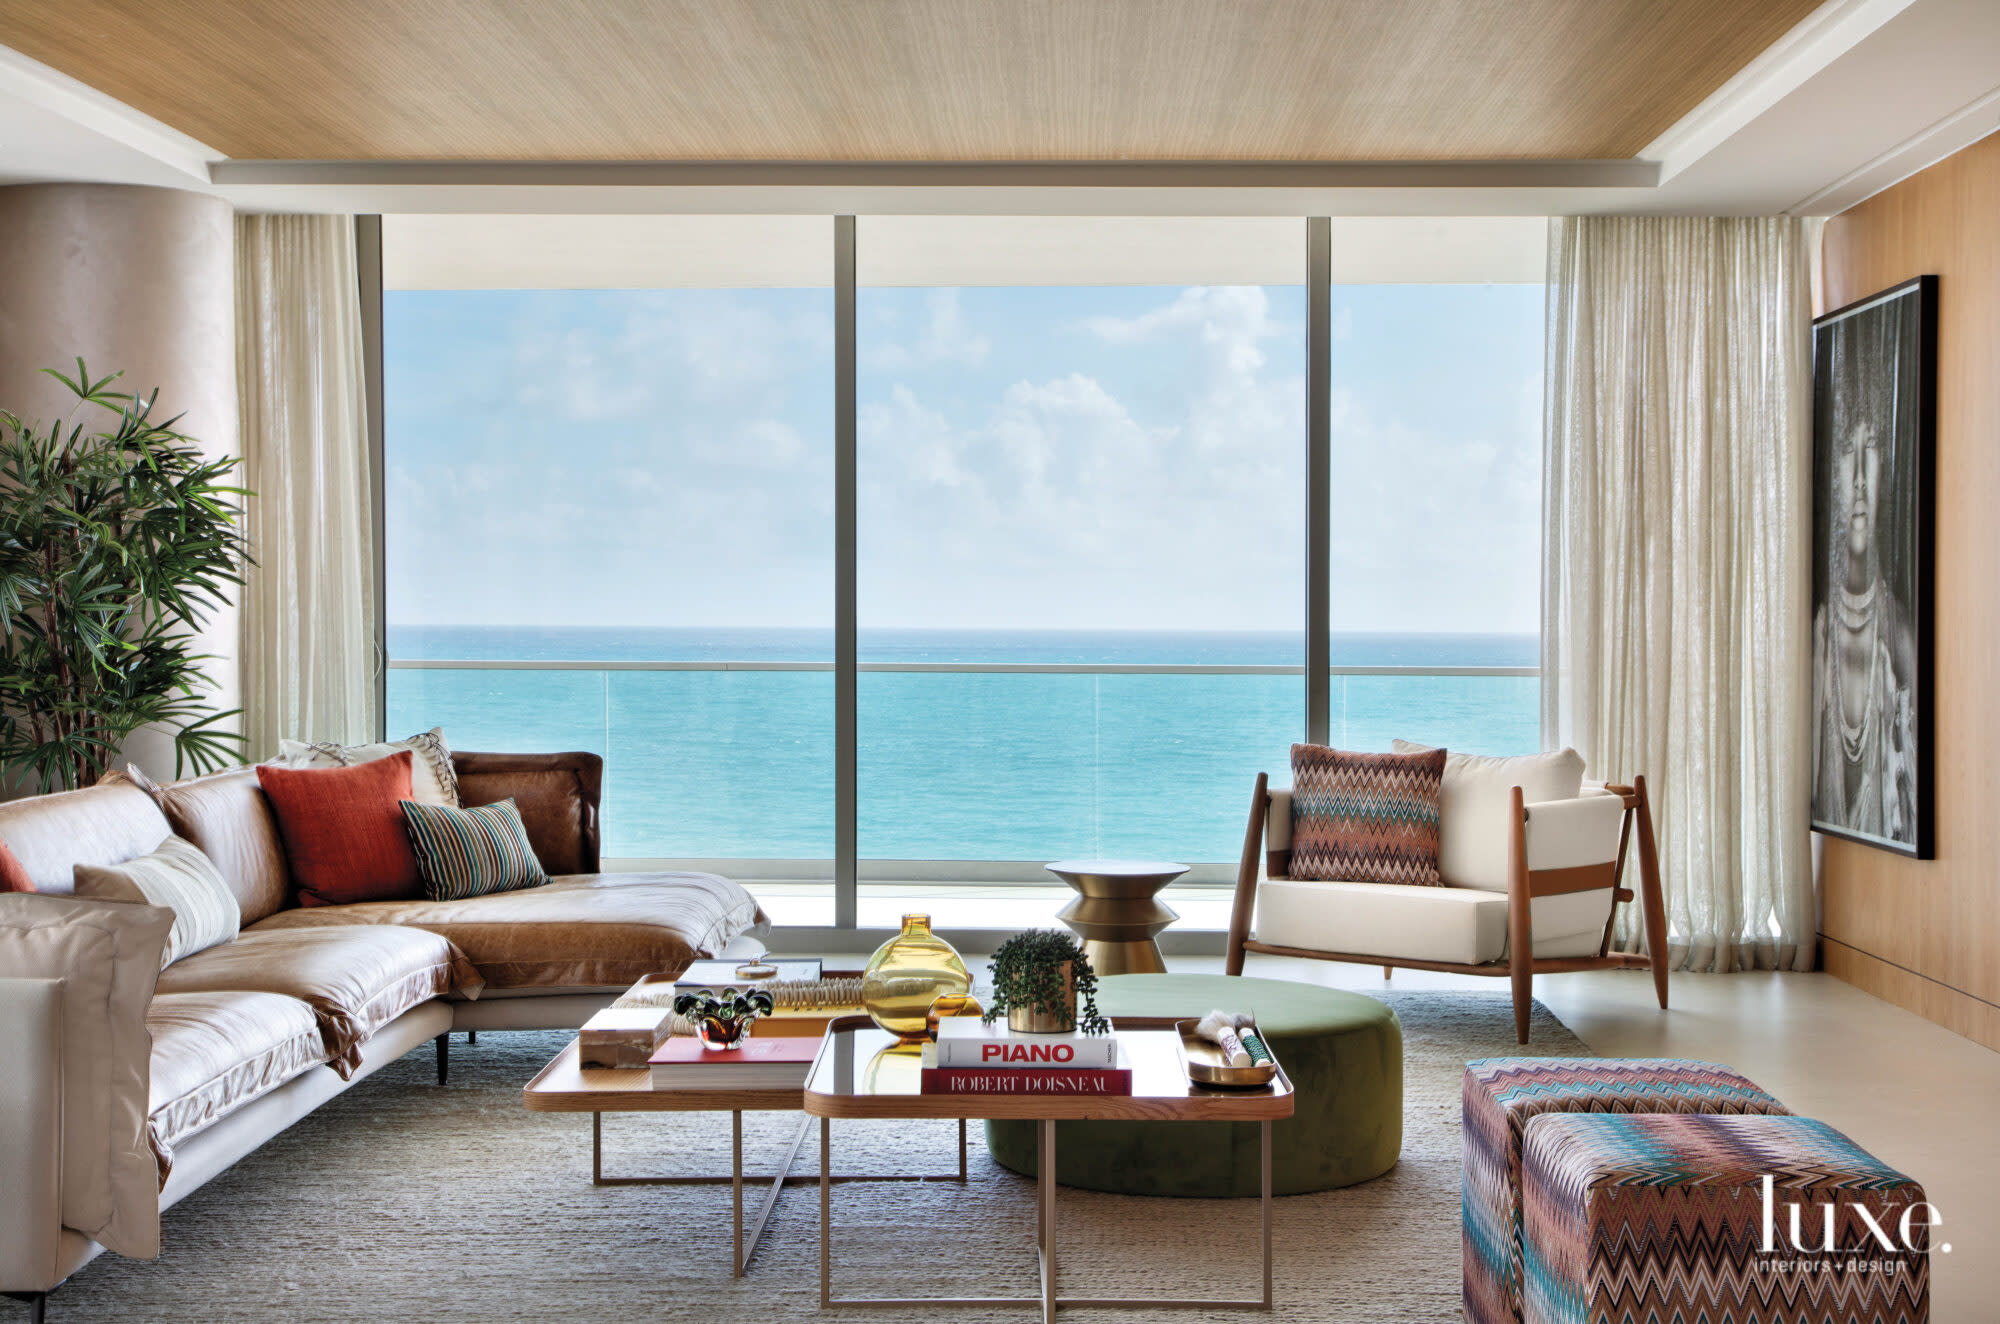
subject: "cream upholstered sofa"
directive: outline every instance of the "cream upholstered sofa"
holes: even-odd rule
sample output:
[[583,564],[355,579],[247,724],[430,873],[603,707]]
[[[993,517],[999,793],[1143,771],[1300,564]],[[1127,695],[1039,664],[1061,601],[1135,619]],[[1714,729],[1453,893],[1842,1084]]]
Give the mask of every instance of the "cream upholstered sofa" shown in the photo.
[[[597,810],[602,761],[590,754],[521,755],[460,753],[453,757],[462,804],[514,798],[551,884],[525,891],[449,902],[395,901],[301,909],[296,905],[279,836],[252,769],[239,769],[147,790],[118,775],[93,788],[0,804],[0,834],[43,898],[23,898],[41,912],[118,904],[67,900],[76,865],[115,865],[153,851],[170,834],[192,842],[210,858],[238,901],[239,937],[159,968],[156,946],[144,988],[146,1060],[127,1066],[146,1075],[144,1134],[124,1139],[158,1161],[157,1206],[147,1199],[122,1223],[146,1234],[124,1242],[143,1256],[158,1246],[158,1215],[329,1099],[428,1040],[435,1041],[442,1084],[450,1030],[573,1028],[644,974],[677,971],[697,957],[761,953],[751,932],[765,920],[753,897],[732,881],[701,873],[599,873]],[[28,1298],[39,1322],[46,1294],[105,1248],[63,1220],[79,1175],[64,1168],[64,1121],[100,1064],[78,1060],[64,1010],[91,984],[85,972],[10,969],[0,962],[0,1293]]]
[[[1513,764],[1534,774],[1530,761],[1464,759],[1447,765],[1441,818],[1443,886],[1415,886],[1291,877],[1293,804],[1290,789],[1270,789],[1266,773],[1257,777],[1232,913],[1225,970],[1241,975],[1248,951],[1383,966],[1510,977],[1518,1041],[1526,1044],[1534,974],[1635,966],[1651,968],[1661,1008],[1667,1007],[1664,913],[1650,813],[1643,777],[1630,786],[1580,783],[1581,761],[1564,797],[1530,803],[1521,785],[1504,785]],[[1616,904],[1637,899],[1641,905],[1648,947],[1644,956],[1609,951]],[[1636,891],[1625,885],[1625,864],[1636,843],[1639,878]]]

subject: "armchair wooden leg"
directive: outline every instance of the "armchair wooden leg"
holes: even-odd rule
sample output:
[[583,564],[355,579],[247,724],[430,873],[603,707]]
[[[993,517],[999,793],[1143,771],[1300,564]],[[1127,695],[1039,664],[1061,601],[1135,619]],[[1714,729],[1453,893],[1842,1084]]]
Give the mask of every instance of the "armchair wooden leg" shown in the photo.
[[1382,975],[1385,981],[1392,979],[1393,967],[1385,964],[1382,968]]
[[1668,1007],[1668,967],[1669,961],[1668,934],[1656,842],[1644,776],[1636,776],[1634,780],[1634,790],[1638,801],[1637,818],[1642,911],[1649,961],[1659,1005],[1663,1011]]
[[1259,773],[1254,784],[1253,801],[1248,821],[1236,888],[1233,899],[1230,925],[1225,952],[1225,973],[1234,977],[1242,974],[1246,955],[1243,944],[1247,940],[1253,914],[1258,878],[1259,857],[1262,850],[1268,809],[1268,779],[1266,774]]
[[1509,958],[1513,1003],[1518,1043],[1528,1044],[1532,983],[1533,942],[1530,881],[1527,845],[1527,813],[1522,788],[1512,787],[1510,862],[1508,897]]

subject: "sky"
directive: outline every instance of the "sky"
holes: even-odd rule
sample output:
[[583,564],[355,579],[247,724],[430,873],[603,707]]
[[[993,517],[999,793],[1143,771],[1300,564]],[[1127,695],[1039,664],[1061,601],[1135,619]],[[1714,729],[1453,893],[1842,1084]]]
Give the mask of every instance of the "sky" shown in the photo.
[[[862,628],[1293,630],[1301,629],[1305,396],[1303,287],[866,288],[858,292],[858,594]],[[388,616],[391,624],[830,627],[832,623],[832,293],[812,290],[394,291],[385,294]],[[1542,289],[1537,285],[1370,285],[1333,290],[1333,628],[1340,632],[1534,632],[1538,607]]]

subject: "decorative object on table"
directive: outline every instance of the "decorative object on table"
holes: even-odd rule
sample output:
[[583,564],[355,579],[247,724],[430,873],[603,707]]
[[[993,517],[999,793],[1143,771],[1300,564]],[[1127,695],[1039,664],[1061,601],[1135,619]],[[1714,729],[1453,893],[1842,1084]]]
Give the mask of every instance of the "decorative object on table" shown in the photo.
[[1522,1316],[1522,1156],[1525,1133],[1535,1118],[1554,1113],[1641,1113],[1788,1114],[1786,1106],[1745,1077],[1721,1064],[1687,1060],[1507,1057],[1470,1059],[1462,1078],[1463,1299],[1467,1324],[1520,1324]]
[[1155,894],[1189,870],[1187,865],[1165,862],[1116,860],[1063,860],[1045,866],[1079,893],[1056,916],[1083,940],[1083,947],[1098,975],[1165,972],[1166,966],[1155,938],[1178,918],[1178,913],[1157,900]]
[[1814,320],[1813,634],[1814,751],[1811,820],[1818,831],[1922,859],[1933,858],[1933,648],[1937,314],[1937,276],[1920,276]]
[[[862,1012],[860,971],[822,972],[820,958],[767,958],[764,963],[777,966],[778,975],[752,982],[735,975],[744,963],[731,960],[704,960],[693,962],[679,976],[651,975],[642,978],[614,1002],[615,1008],[656,1007],[671,1010],[678,995],[722,987],[753,987],[772,996],[774,1010],[760,1018],[758,1032],[762,1036],[797,1036],[817,1039],[831,1018]],[[687,1036],[695,1033],[693,1024],[677,1017],[673,1032]]]
[[926,1015],[926,1038],[934,1044],[938,1039],[940,1022],[946,1019],[962,1017],[979,1017],[983,1015],[983,1007],[977,998],[968,993],[946,993],[934,999]]
[[578,1032],[579,1064],[584,1067],[603,1068],[644,1068],[661,1044],[670,1036],[675,1019],[671,1010],[663,1007],[622,1007],[615,1005],[596,1012]]
[[759,958],[735,966],[733,973],[736,980],[759,981],[776,979],[780,969],[775,963]]
[[991,963],[992,1003],[982,1018],[988,1024],[1004,1014],[1013,1033],[1063,1033],[1108,1034],[1110,1026],[1095,1004],[1096,974],[1089,957],[1074,934],[1052,930],[1030,930],[1009,939],[998,948]]
[[704,1049],[715,1051],[737,1050],[742,1047],[754,1022],[774,1009],[775,1003],[766,990],[726,987],[720,990],[703,990],[678,995],[674,1005],[675,1014],[688,1020],[694,1027],[694,1036]]
[[931,932],[928,914],[906,913],[900,933],[878,948],[865,966],[862,977],[862,1000],[866,1011],[879,1027],[896,1035],[903,1046],[914,1046],[928,1040],[928,1012],[940,995],[970,993],[971,975],[954,947]]
[[203,696],[212,689],[197,637],[213,611],[231,601],[249,562],[238,501],[249,493],[228,483],[240,459],[205,457],[201,444],[152,416],[158,393],[143,398],[111,390],[118,374],[93,380],[79,358],[75,380],[45,369],[77,397],[76,422],[32,423],[0,410],[0,523],[9,531],[0,554],[0,763],[12,783],[24,780],[55,790],[96,785],[129,735],[147,726],[171,732],[177,774],[215,770],[241,758],[245,739],[227,726],[238,710],[214,711]]
[[[1277,1065],[1267,1052],[1263,1060],[1256,1062],[1243,1046],[1238,1027],[1212,1024],[1209,1017],[1198,1020],[1181,1020],[1174,1024],[1179,1037],[1183,1069],[1190,1083],[1201,1086],[1230,1089],[1251,1089],[1269,1087],[1277,1076]],[[1255,1033],[1254,1023],[1244,1027]]]
[[1238,1026],[1251,1026],[1254,1022],[1248,1015],[1214,1010],[1197,1022],[1194,1032],[1200,1037],[1214,1044],[1220,1049],[1226,1065],[1233,1067],[1248,1067],[1251,1063],[1251,1056],[1238,1032]]
[[683,1036],[673,1036],[663,1042],[649,1060],[652,1070],[652,1087],[657,1090],[802,1088],[819,1048],[819,1040],[796,1037],[770,1037],[744,1036],[727,1052],[711,1051],[708,1044]]
[[1764,1115],[1563,1113],[1536,1117],[1527,1129],[1523,1161],[1524,1321],[1698,1320],[1724,1324],[1929,1324],[1929,1260],[1934,1212],[1920,1183],[1890,1167],[1823,1122],[1803,1117]]

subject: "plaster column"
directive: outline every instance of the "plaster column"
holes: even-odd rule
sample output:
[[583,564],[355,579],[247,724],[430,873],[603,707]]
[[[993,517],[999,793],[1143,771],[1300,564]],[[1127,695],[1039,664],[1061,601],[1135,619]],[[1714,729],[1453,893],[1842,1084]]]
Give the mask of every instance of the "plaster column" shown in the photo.
[[[146,395],[159,388],[155,417],[182,416],[178,430],[200,441],[210,455],[239,455],[235,362],[233,211],[222,199],[174,190],[116,185],[58,183],[0,187],[0,406],[25,418],[46,420],[65,407],[66,389],[37,371],[50,366],[72,375],[80,355],[95,375],[123,371],[116,388]],[[198,650],[213,655],[211,703],[220,710],[241,706],[239,613],[233,603],[209,617]],[[150,775],[165,779],[175,772],[171,739],[157,731],[141,731],[128,742],[126,755]]]

